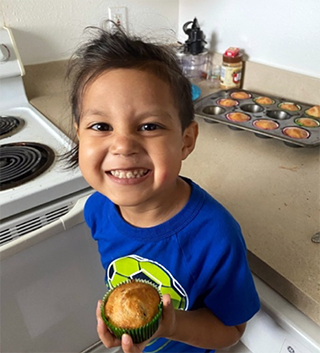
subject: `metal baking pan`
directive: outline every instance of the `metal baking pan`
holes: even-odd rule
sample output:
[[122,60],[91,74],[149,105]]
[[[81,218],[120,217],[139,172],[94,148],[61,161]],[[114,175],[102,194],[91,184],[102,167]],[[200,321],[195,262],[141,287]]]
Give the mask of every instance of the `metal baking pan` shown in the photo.
[[242,89],[230,89],[219,91],[202,98],[195,102],[195,114],[209,123],[222,123],[228,125],[231,129],[242,130],[246,130],[255,133],[257,137],[274,138],[282,141],[286,144],[293,147],[316,147],[320,145],[320,119],[309,115],[306,111],[314,106],[293,100],[282,98]]

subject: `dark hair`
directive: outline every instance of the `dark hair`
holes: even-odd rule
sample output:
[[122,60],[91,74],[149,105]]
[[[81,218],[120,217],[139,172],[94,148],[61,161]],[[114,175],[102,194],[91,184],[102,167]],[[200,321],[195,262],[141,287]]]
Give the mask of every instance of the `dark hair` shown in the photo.
[[[145,42],[140,38],[128,35],[121,29],[114,26],[110,32],[100,28],[92,27],[85,29],[95,35],[78,48],[70,59],[67,72],[67,78],[71,80],[71,88],[70,99],[73,121],[79,125],[81,113],[81,104],[82,96],[88,84],[94,81],[99,75],[108,70],[123,68],[128,69],[135,69],[143,71],[147,71],[155,75],[165,82],[169,84],[178,112],[181,123],[182,132],[194,120],[194,111],[191,90],[191,85],[188,79],[183,75],[182,71],[177,62],[176,56],[173,50],[168,46]],[[75,146],[66,157],[71,168],[78,165],[78,141]]]

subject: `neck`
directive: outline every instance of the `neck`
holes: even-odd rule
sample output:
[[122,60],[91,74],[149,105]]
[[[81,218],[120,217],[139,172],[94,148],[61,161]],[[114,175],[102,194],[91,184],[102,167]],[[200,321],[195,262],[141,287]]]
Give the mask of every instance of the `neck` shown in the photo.
[[180,212],[187,203],[189,199],[191,191],[191,188],[189,184],[179,177],[174,188],[161,196],[154,202],[152,204],[129,207],[119,207],[119,210],[124,220],[135,227],[144,228],[152,227],[164,223]]

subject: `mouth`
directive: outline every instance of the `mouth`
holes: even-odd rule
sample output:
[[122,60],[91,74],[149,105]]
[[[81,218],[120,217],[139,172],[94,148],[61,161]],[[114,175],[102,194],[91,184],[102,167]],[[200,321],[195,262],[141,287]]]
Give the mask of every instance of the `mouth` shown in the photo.
[[146,175],[149,171],[148,169],[144,169],[140,168],[141,169],[123,170],[112,170],[107,173],[111,174],[114,177],[120,179],[138,179]]

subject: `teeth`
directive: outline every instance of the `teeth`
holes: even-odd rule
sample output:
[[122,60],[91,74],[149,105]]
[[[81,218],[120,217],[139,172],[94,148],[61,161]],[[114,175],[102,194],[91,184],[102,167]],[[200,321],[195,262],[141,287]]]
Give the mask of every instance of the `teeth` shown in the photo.
[[147,173],[147,170],[143,169],[138,169],[129,171],[121,170],[113,170],[109,172],[115,177],[122,179],[139,178],[143,176]]

